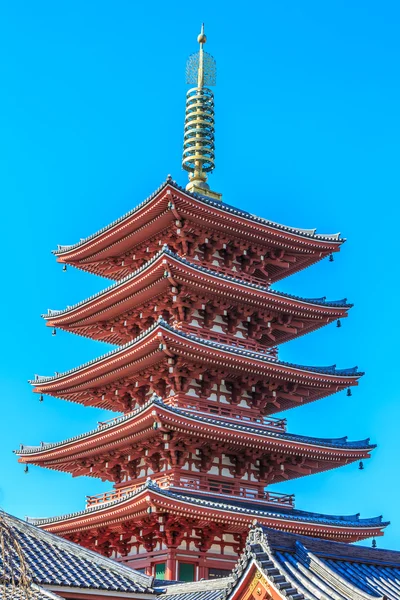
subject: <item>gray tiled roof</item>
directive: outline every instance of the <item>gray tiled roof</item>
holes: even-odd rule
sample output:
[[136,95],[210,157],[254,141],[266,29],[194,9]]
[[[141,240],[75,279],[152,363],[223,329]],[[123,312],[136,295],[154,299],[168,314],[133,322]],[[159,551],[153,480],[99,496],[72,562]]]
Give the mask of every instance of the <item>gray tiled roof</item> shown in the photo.
[[176,583],[164,582],[165,586],[155,583],[156,590],[160,595],[163,600],[218,600],[223,592],[227,589],[228,585],[233,583],[233,579],[229,577],[188,583]]
[[303,229],[286,226],[277,223],[254,215],[246,211],[234,207],[221,201],[217,201],[205,196],[190,192],[179,186],[172,178],[168,177],[166,181],[152,194],[144,201],[127,213],[93,234],[72,245],[59,245],[57,249],[52,253],[60,255],[82,245],[118,224],[137,212],[149,203],[168,185],[172,186],[177,190],[205,204],[221,210],[225,212],[239,216],[259,224],[267,226],[274,229],[291,233],[302,237],[319,241],[323,241],[340,243],[345,240],[340,238],[340,234],[317,234],[315,229]]
[[0,585],[0,600],[62,600],[60,596],[48,590],[34,584],[27,590],[17,587],[6,586]]
[[[19,544],[26,560],[29,576],[34,583],[40,586],[46,585],[120,592],[153,593],[152,588],[153,578],[144,575],[78,545],[56,536],[8,514],[1,512],[2,521],[0,527],[7,527]],[[17,570],[19,563],[19,559],[17,553],[12,549],[8,558],[8,565],[14,565]],[[2,556],[0,552],[0,580],[3,569]]]

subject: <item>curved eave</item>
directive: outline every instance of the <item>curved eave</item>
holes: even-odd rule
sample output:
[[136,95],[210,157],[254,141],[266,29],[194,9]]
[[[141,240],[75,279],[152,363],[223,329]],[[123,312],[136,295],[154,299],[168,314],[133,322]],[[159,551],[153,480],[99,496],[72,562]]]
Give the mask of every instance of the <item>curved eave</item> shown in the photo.
[[[252,374],[260,379],[272,376],[283,383],[287,382],[298,383],[306,392],[305,404],[330,395],[350,386],[356,386],[361,375],[356,369],[338,370],[334,367],[321,368],[307,367],[281,362],[267,355],[200,339],[195,336],[181,332],[160,320],[155,325],[128,344],[73,370],[47,378],[38,377],[31,382],[36,393],[46,394],[84,404],[123,412],[116,399],[104,397],[101,387],[107,385],[116,388],[116,382],[128,378],[133,384],[141,370],[153,368],[169,356],[184,357],[190,356],[190,360],[203,363],[205,369],[216,365],[235,376]],[[287,398],[282,391],[283,404],[271,404],[268,409],[270,414],[298,406],[296,399]]]
[[141,233],[148,223],[163,216],[163,225],[174,222],[176,218],[169,204],[172,200],[178,211],[189,207],[199,220],[209,224],[211,220],[214,226],[221,225],[232,230],[234,226],[244,238],[264,240],[273,246],[277,246],[283,242],[287,245],[304,252],[320,252],[326,254],[337,251],[344,240],[340,238],[339,234],[325,235],[316,234],[315,230],[303,230],[281,225],[205,197],[187,192],[169,178],[155,193],[128,213],[92,235],[71,246],[60,246],[54,252],[60,262],[77,264],[85,261],[105,259],[111,248],[114,256],[127,237],[132,238],[140,229]]
[[64,535],[78,531],[83,531],[97,526],[108,527],[118,530],[126,520],[145,515],[149,507],[183,515],[189,515],[193,518],[202,519],[218,520],[237,530],[248,526],[255,518],[262,524],[271,528],[329,539],[355,541],[382,534],[384,528],[388,525],[379,518],[360,520],[357,515],[353,517],[325,516],[292,509],[286,511],[273,511],[270,506],[263,507],[242,503],[230,504],[225,500],[214,500],[195,497],[161,489],[153,483],[147,483],[143,487],[121,499],[94,506],[72,514],[46,519],[35,519],[29,521],[40,527],[57,534]]
[[327,439],[277,432],[261,426],[250,427],[240,423],[229,422],[165,405],[161,399],[154,398],[143,407],[131,413],[97,429],[54,444],[47,444],[37,447],[30,447],[15,452],[19,457],[19,462],[41,465],[45,463],[51,468],[62,470],[62,463],[70,463],[81,458],[88,458],[102,452],[121,449],[140,439],[154,435],[153,424],[157,422],[164,427],[200,437],[220,441],[229,444],[234,448],[242,448],[245,438],[247,447],[263,449],[272,452],[282,449],[289,454],[306,456],[312,459],[332,462],[331,468],[369,457],[369,453],[376,447],[367,440],[356,442],[348,442],[347,438]]
[[[204,349],[213,349],[215,356],[240,358],[238,365],[246,361],[260,365],[264,365],[278,374],[279,373],[328,382],[333,381],[339,385],[355,383],[363,374],[355,369],[349,369],[337,370],[335,366],[329,367],[317,367],[303,366],[274,359],[263,353],[246,350],[202,339],[174,328],[161,319],[155,324],[132,341],[123,346],[85,364],[66,372],[49,377],[38,377],[34,380],[30,380],[31,384],[35,386],[35,391],[40,392],[62,384],[70,383],[83,375],[87,375],[91,378],[98,377],[98,368],[104,368],[104,374],[109,369],[115,369],[118,362],[123,365],[123,358],[132,361],[130,352],[138,349],[145,349],[150,342],[165,341],[170,343],[185,344],[187,348],[198,351],[205,356]],[[158,350],[163,357],[165,348],[162,343]]]
[[[330,321],[347,316],[347,312],[352,305],[344,301],[328,302],[323,299],[308,299],[276,292],[255,284],[247,283],[237,278],[227,276],[193,263],[164,248],[143,266],[127,277],[88,299],[61,311],[49,311],[49,314],[43,316],[49,327],[67,328],[89,325],[101,320],[112,318],[135,306],[147,301],[149,294],[153,297],[169,286],[171,278],[181,282],[186,278],[195,289],[208,285],[211,292],[216,292],[229,299],[231,298],[276,311],[285,310],[298,317],[317,320],[318,327]],[[167,267],[171,270],[170,277],[165,277],[164,272]]]

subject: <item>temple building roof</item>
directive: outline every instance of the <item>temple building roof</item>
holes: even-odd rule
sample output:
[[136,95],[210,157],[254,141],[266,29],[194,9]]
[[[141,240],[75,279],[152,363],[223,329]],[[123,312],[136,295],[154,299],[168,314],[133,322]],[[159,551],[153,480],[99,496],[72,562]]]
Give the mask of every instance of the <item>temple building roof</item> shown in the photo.
[[204,580],[196,582],[185,583],[167,582],[162,582],[154,581],[155,591],[159,593],[159,598],[167,600],[219,600],[226,589],[234,583],[233,577],[224,577],[208,580]]
[[[231,600],[242,597],[244,584],[246,591],[254,575],[260,584],[259,590],[272,589],[274,598],[292,598],[298,600],[318,600],[322,598],[338,600],[400,600],[400,552],[351,545],[271,530],[260,525],[250,532],[245,550],[232,574],[233,582],[229,581],[219,597],[220,600]],[[180,586],[179,600],[189,599],[191,591],[188,587],[186,596],[184,586]],[[208,600],[208,596],[202,595],[202,600]],[[168,590],[168,597],[174,587]]]
[[121,255],[137,245],[160,234],[168,227],[174,226],[179,220],[190,218],[193,223],[221,232],[228,236],[245,240],[272,248],[284,247],[290,251],[303,254],[303,260],[293,266],[286,272],[273,273],[272,279],[277,280],[312,264],[331,253],[337,251],[344,240],[337,234],[317,234],[315,229],[304,229],[285,226],[251,214],[219,201],[183,189],[169,177],[153,194],[132,210],[102,229],[72,245],[60,245],[54,252],[60,262],[69,263],[80,268],[117,279],[129,273],[128,265],[117,264],[114,269],[108,271],[104,262]]
[[[21,588],[9,585],[3,586],[3,584],[0,588],[0,600],[27,600],[27,591]],[[34,584],[30,584],[28,600],[61,600],[61,596],[58,595],[48,590]]]
[[[32,590],[35,600],[47,600],[53,597],[52,592],[59,593],[66,591],[77,594],[81,591],[94,594],[105,592],[118,592],[120,596],[131,598],[133,592],[144,598],[154,593],[152,588],[153,578],[142,574],[93,552],[3,512],[0,512],[1,522],[0,527],[7,527],[22,551],[25,560],[29,578],[34,585]],[[7,566],[3,565],[4,554],[0,551],[0,579],[5,570],[14,569],[19,572],[20,559],[15,549],[11,549],[7,554]],[[26,598],[22,592],[21,599]]]
[[230,526],[235,531],[257,519],[266,526],[298,533],[300,532],[332,539],[341,539],[347,541],[355,541],[373,536],[383,535],[382,531],[389,523],[383,521],[381,516],[361,520],[358,514],[348,516],[319,514],[291,508],[276,508],[247,500],[237,500],[233,497],[226,499],[218,495],[190,494],[161,488],[153,481],[149,479],[141,487],[129,494],[115,500],[91,506],[81,511],[57,517],[30,519],[31,523],[62,535],[75,531],[81,531],[98,526],[106,527],[110,521],[118,532],[118,527],[125,519],[132,519],[145,506],[159,507],[171,513],[176,510],[181,514],[187,513],[203,522],[207,519],[225,523],[228,531]]
[[[334,320],[345,317],[351,305],[345,299],[334,301],[327,301],[325,297],[317,298],[304,298],[271,290],[264,286],[240,279],[240,272],[236,277],[204,267],[198,263],[179,256],[165,245],[159,252],[131,274],[89,298],[63,310],[50,310],[43,316],[50,327],[59,327],[79,334],[117,344],[126,343],[126,328],[119,332],[116,327],[112,327],[112,331],[103,332],[102,324],[126,313],[130,314],[135,307],[139,307],[170,290],[173,285],[182,284],[188,286],[193,295],[208,293],[215,294],[227,304],[246,306],[288,314],[302,320],[301,327],[291,326],[292,330],[274,333],[279,343],[314,330]],[[136,323],[141,322],[133,312],[133,317]],[[161,300],[160,311],[164,307]]]
[[[138,599],[156,597],[161,600],[238,600],[246,595],[254,584],[264,599],[266,590],[274,599],[311,600],[400,600],[400,552],[360,546],[271,529],[262,524],[263,516],[259,511],[247,539],[246,547],[231,574],[225,578],[188,583],[157,580],[35,526],[2,512],[2,526],[7,528],[20,548],[30,581],[29,598],[36,600],[58,600],[65,597],[80,597],[82,593],[89,599],[104,595]],[[298,513],[297,519],[301,519],[362,526],[385,525],[380,519],[359,520],[358,516],[338,517],[293,511]],[[8,546],[8,552],[0,555],[0,575],[14,568],[17,585],[21,556]],[[0,599],[22,600],[26,598],[25,590],[16,586],[0,587]],[[183,502],[192,501],[194,506],[200,504],[213,504],[217,512],[227,507],[216,499],[204,500],[181,496]],[[147,490],[157,491],[155,484],[150,482],[144,486]],[[250,512],[243,502],[242,510]],[[281,510],[283,519],[288,517]],[[179,498],[177,494],[165,494]],[[235,502],[237,511],[240,503]]]

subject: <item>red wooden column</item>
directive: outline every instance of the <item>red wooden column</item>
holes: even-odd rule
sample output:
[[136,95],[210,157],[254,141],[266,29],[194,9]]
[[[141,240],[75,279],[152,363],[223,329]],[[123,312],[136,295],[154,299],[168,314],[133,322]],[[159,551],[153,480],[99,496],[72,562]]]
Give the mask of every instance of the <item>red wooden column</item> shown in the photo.
[[176,570],[177,570],[176,552],[176,548],[170,548],[168,549],[166,565],[165,578],[166,580],[171,581],[176,580],[177,578]]
[[198,568],[198,580],[205,579],[209,578],[208,577],[208,570],[206,566],[205,558],[204,554],[202,554],[199,561]]

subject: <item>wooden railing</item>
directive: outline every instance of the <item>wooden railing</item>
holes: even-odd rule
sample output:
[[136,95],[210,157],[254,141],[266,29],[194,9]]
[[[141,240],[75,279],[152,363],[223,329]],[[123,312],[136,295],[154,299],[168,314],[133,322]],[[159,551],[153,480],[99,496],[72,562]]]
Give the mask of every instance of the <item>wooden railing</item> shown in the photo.
[[[285,432],[287,423],[286,419],[282,419],[271,417],[261,417],[258,412],[254,414],[251,410],[241,407],[222,404],[205,400],[190,399],[189,397],[178,394],[173,396],[168,397],[164,399],[165,404],[190,411],[202,412],[211,415],[213,415],[232,420],[237,421],[244,425],[249,424],[256,424],[264,426],[270,429]],[[98,428],[106,427],[118,422],[122,417],[118,416],[107,420],[98,422]]]
[[256,424],[264,426],[273,430],[277,430],[282,432],[286,432],[287,420],[271,417],[262,417],[257,413],[253,413],[248,409],[241,407],[229,405],[225,405],[215,402],[210,402],[193,399],[180,395],[174,395],[165,399],[166,404],[191,411],[201,412],[212,415],[218,416],[237,421],[244,425],[249,424]]
[[[256,489],[240,488],[237,482],[211,481],[202,481],[195,479],[187,479],[183,478],[178,480],[172,475],[167,475],[153,481],[161,488],[168,488],[178,490],[182,490],[195,491],[232,497],[257,500],[262,500],[275,506],[294,507],[294,494],[284,494]],[[134,492],[143,485],[144,481],[140,483],[132,484],[107,492],[87,497],[86,507],[89,507],[117,500],[121,500],[128,495]]]
[[[144,481],[134,484],[130,484],[124,487],[121,487],[111,491],[102,493],[96,495],[86,496],[86,507],[122,499],[126,496],[134,492],[139,488],[143,486],[144,482]],[[159,487],[164,488],[170,487],[171,480],[171,476],[165,476],[155,480],[155,481]]]
[[276,360],[278,356],[278,349],[276,346],[270,347],[266,347],[262,345],[250,338],[241,338],[229,333],[214,331],[208,328],[198,327],[188,324],[185,322],[174,323],[183,331],[197,336],[203,339],[227,345],[245,350],[249,350],[261,353]]
[[[243,270],[237,271],[234,270],[221,265],[216,265],[212,264],[209,268],[217,272],[239,280],[244,282],[248,282],[254,284],[267,288],[270,286],[270,282],[265,278],[256,277],[253,275],[246,274]],[[201,263],[202,265],[205,263]]]
[[269,503],[294,507],[294,494],[284,494],[262,490],[261,494],[259,489],[240,488],[236,482],[235,483],[216,481],[201,482],[195,479],[186,480],[182,478],[179,483],[175,483],[174,488],[181,488],[213,494],[229,495],[231,497],[235,497],[258,500],[263,500]]

